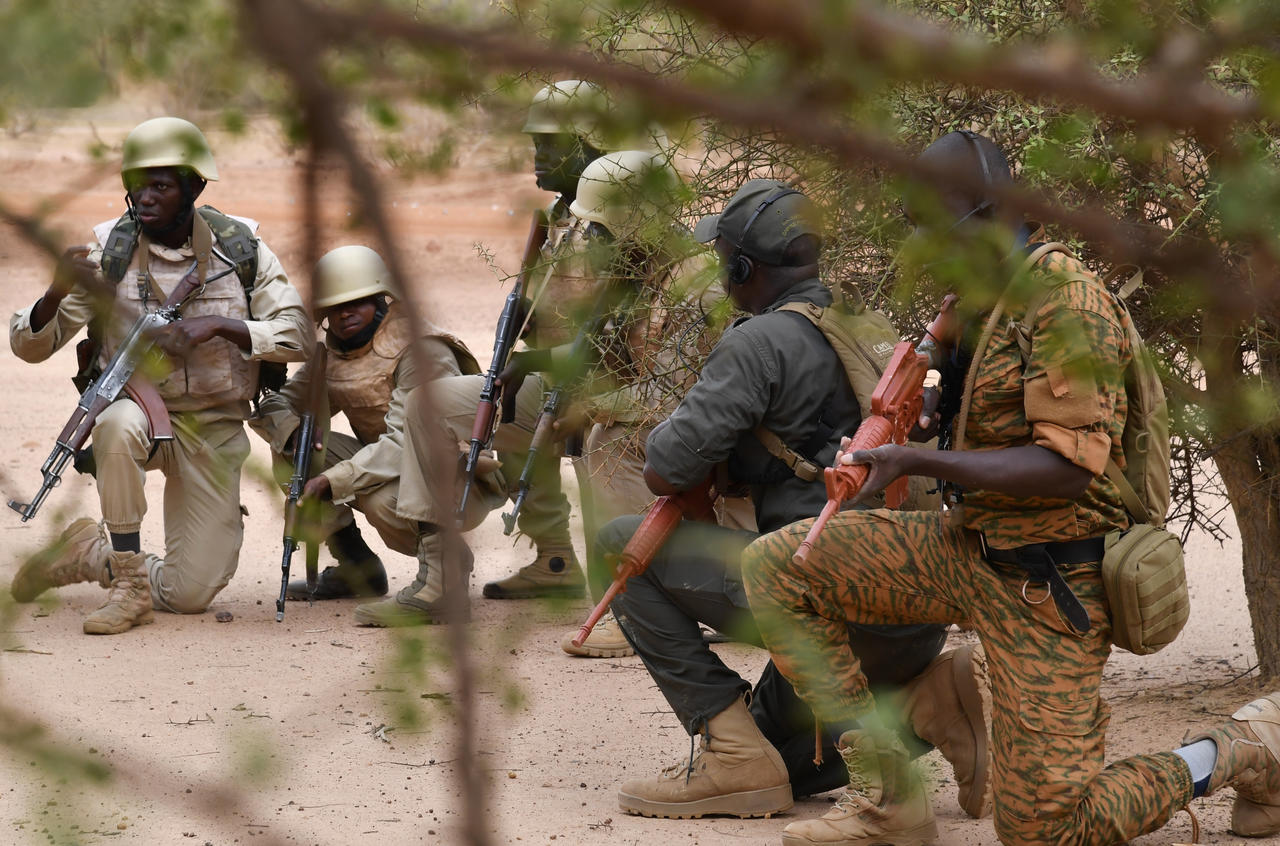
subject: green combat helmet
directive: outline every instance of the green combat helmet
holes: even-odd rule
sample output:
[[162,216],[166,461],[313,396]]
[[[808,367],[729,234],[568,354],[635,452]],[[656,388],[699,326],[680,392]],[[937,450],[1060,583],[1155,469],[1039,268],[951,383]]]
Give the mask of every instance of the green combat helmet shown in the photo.
[[391,295],[390,274],[384,262],[377,252],[364,245],[349,245],[336,248],[325,254],[317,263],[314,276],[315,292],[315,308],[319,311],[341,304],[380,294]]
[[608,107],[607,99],[603,90],[592,83],[579,80],[562,80],[551,84],[539,90],[535,95],[530,106],[527,119],[522,131],[527,134],[568,134],[581,138],[597,149],[606,149],[600,118]]
[[191,122],[175,117],[161,117],[145,121],[133,129],[124,140],[121,173],[144,168],[173,166],[189,168],[206,181],[217,181],[218,175],[211,150],[203,133]]
[[677,173],[662,155],[642,150],[628,150],[605,155],[590,163],[584,170],[579,180],[577,194],[569,210],[581,219],[601,224],[616,238],[627,239],[641,235],[644,228],[651,225],[666,229],[674,218],[673,209],[681,181]]

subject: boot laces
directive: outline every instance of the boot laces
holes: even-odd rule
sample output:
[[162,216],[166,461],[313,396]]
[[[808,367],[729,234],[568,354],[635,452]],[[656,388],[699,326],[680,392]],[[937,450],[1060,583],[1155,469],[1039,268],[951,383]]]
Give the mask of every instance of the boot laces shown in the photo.
[[687,786],[699,760],[708,747],[708,734],[704,723],[704,731],[695,745],[694,735],[690,735],[690,750],[688,760],[680,759],[663,769],[663,776],[672,780],[683,777]]
[[861,765],[861,750],[857,745],[842,746],[839,750],[848,771],[849,783],[833,805],[836,810],[848,813],[862,810],[873,804],[870,798],[870,785]]

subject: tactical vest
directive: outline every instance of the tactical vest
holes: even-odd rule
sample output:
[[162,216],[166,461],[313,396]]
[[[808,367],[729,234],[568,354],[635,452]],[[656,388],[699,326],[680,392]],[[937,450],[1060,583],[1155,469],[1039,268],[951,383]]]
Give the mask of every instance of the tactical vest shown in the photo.
[[[148,285],[141,272],[143,258],[137,254],[138,226],[130,214],[117,221],[106,221],[93,229],[103,248],[103,272],[107,279],[116,282],[114,316],[101,335],[100,366],[110,360],[126,332],[143,312],[156,309],[182,279],[193,259],[182,251],[153,244],[146,260],[151,281]],[[171,411],[198,410],[222,403],[252,400],[257,391],[259,363],[245,359],[236,345],[225,339],[215,338],[195,348],[186,358],[172,361],[173,369],[156,379],[156,388]],[[233,260],[238,273],[211,281],[200,295],[189,300],[183,310],[184,318],[212,315],[238,320],[251,320],[243,279],[250,269],[245,263]],[[251,251],[256,276],[256,241],[251,224],[231,219],[206,207],[197,211],[213,232],[228,259]],[[219,229],[225,235],[235,229],[234,239],[218,238]]]
[[[257,276],[257,250],[256,225],[249,221],[228,216],[207,205],[194,211],[208,225],[221,256],[231,263],[243,293],[245,315],[237,319],[253,319],[250,300]],[[100,224],[93,229],[103,247],[100,263],[104,278],[117,287],[117,300],[121,299],[120,284],[130,273],[140,236],[140,227],[131,209],[106,230],[108,223]],[[92,321],[89,328],[89,337],[78,346],[79,371],[73,380],[82,392],[95,377],[103,362],[110,358],[110,351],[102,358],[106,329],[100,321]],[[259,387],[277,389],[285,382],[286,365],[279,362],[260,362],[251,370],[256,370],[254,395]],[[184,310],[185,317],[201,314],[222,314],[224,309],[204,310],[190,307]],[[205,297],[227,286],[218,280],[200,296]],[[137,270],[129,279],[136,284]]]
[[[398,302],[393,302],[370,342],[359,349],[342,352],[329,343],[330,351],[326,373],[330,411],[345,414],[357,438],[364,444],[372,443],[386,432],[385,419],[395,385],[395,372],[403,356],[408,352],[413,336],[409,320]],[[462,374],[480,373],[478,363],[459,339],[432,327],[431,335],[445,343],[453,352]]]

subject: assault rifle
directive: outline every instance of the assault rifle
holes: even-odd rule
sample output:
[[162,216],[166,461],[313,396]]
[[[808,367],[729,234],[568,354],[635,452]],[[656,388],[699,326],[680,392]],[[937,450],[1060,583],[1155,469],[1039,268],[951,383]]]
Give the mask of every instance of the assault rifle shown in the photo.
[[139,406],[148,421],[150,436],[153,441],[172,440],[174,436],[164,402],[153,384],[136,370],[154,348],[153,335],[155,331],[182,318],[181,310],[188,300],[199,294],[207,283],[235,272],[234,267],[209,277],[203,284],[198,277],[196,262],[190,268],[158,310],[139,316],[107,365],[82,393],[75,409],[57,439],[53,449],[41,468],[43,480],[40,490],[28,504],[9,499],[8,506],[21,514],[23,523],[33,518],[50,492],[61,483],[62,473],[88,440],[98,416],[123,392]]
[[485,374],[471,434],[469,450],[463,468],[463,488],[456,512],[456,521],[460,528],[463,524],[466,507],[475,478],[477,463],[481,453],[492,441],[501,389],[494,382],[505,367],[513,348],[521,333],[523,322],[520,317],[524,307],[528,273],[547,237],[548,228],[543,212],[535,210],[516,283],[506,299],[497,324],[491,364]]
[[[890,443],[904,444],[922,412],[924,382],[931,365],[931,355],[941,347],[954,343],[954,307],[957,297],[948,295],[936,317],[926,330],[918,349],[907,341],[899,342],[872,395],[870,416],[862,421],[847,447],[838,452],[833,466],[823,470],[828,501],[793,556],[795,563],[803,563],[829,520],[846,501],[856,497],[870,473],[870,466],[862,464],[845,465],[840,462],[844,454],[871,449]],[[893,481],[886,489],[886,503],[891,509],[900,506],[906,498],[908,479],[904,476]]]
[[[310,378],[305,406],[294,436],[293,467],[285,504],[283,539],[282,577],[280,593],[276,603],[276,619],[279,623],[283,618],[292,557],[301,540],[303,519],[301,500],[304,486],[312,476],[311,468],[314,454],[322,444],[322,427],[317,426],[317,412],[322,404],[326,387],[325,376],[328,349],[318,341],[309,369]],[[308,538],[305,555],[306,581],[309,601],[313,602],[317,585],[319,544],[314,538]]]
[[715,522],[711,484],[709,479],[698,487],[675,494],[659,497],[652,506],[642,522],[617,558],[616,577],[572,640],[573,645],[580,647],[617,596],[626,589],[627,581],[645,571],[656,554],[682,520],[687,518],[708,522]]
[[502,514],[505,535],[510,535],[515,528],[518,516],[529,493],[537,456],[551,441],[555,423],[559,416],[566,399],[585,366],[592,342],[611,314],[616,287],[613,283],[604,283],[598,295],[587,324],[578,331],[565,356],[568,372],[547,395],[536,422],[524,466],[518,481],[517,492],[511,512]]

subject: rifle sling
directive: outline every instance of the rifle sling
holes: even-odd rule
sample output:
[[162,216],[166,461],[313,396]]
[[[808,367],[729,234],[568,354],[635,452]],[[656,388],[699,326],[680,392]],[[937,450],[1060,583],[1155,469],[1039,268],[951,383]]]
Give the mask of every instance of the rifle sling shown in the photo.
[[812,482],[822,477],[822,468],[815,463],[787,445],[776,433],[763,426],[758,426],[752,432],[769,453],[783,463],[796,476],[806,482]]

